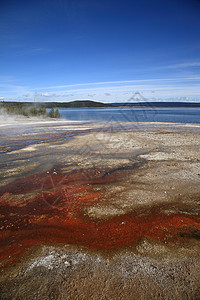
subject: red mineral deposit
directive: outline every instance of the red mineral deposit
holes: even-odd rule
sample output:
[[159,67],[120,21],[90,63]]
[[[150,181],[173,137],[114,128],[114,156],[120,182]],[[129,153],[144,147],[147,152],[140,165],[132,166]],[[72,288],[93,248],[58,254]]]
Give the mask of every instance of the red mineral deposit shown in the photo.
[[0,242],[1,246],[0,255],[0,260],[4,266],[8,265],[14,262],[28,249],[35,245],[43,243],[53,244],[60,243],[82,245],[92,249],[98,249],[105,250],[116,249],[137,244],[141,239],[145,238],[162,242],[179,242],[185,237],[199,237],[200,227],[199,216],[190,214],[176,213],[166,214],[162,212],[162,207],[157,206],[151,209],[143,209],[142,213],[135,211],[129,214],[98,221],[90,219],[84,212],[84,208],[97,204],[101,198],[105,198],[108,196],[101,191],[94,191],[94,186],[98,184],[102,184],[116,180],[117,173],[106,176],[97,175],[97,172],[91,170],[86,172],[80,172],[72,173],[67,175],[60,172],[41,173],[24,178],[6,186],[0,192]]

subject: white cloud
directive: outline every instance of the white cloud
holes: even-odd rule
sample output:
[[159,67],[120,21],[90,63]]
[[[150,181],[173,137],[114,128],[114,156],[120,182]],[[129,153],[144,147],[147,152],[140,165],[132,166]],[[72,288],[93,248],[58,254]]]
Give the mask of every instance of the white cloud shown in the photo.
[[6,98],[1,96],[0,95],[0,100],[4,100]]
[[41,93],[41,96],[48,97],[52,96],[47,92],[43,92],[45,93]]

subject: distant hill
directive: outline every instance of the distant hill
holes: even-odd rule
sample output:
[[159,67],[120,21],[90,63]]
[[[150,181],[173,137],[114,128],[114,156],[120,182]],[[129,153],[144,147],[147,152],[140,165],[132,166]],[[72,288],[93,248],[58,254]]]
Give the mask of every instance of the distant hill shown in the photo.
[[103,102],[99,102],[88,100],[75,100],[77,101],[66,102],[60,103],[62,102],[52,102],[42,103],[44,104],[46,108],[54,107],[61,108],[81,108],[98,107],[110,107],[113,105],[102,103]]
[[35,106],[49,108],[53,108],[51,107],[58,108],[79,108],[98,107],[110,107],[113,105],[109,104],[105,104],[105,103],[88,100],[75,100],[77,101],[65,102],[29,102],[5,101],[0,102],[0,104],[8,105],[12,107],[12,106],[23,107]]

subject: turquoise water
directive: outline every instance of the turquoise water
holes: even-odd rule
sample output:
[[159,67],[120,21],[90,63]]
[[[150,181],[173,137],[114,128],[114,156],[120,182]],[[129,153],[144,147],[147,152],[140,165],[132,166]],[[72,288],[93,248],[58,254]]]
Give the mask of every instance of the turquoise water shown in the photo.
[[89,108],[59,109],[61,116],[62,117],[68,120],[95,121],[118,121],[122,122],[126,121],[131,122],[162,122],[195,123],[200,123],[200,108],[154,108],[152,107],[148,108],[120,107],[115,108]]

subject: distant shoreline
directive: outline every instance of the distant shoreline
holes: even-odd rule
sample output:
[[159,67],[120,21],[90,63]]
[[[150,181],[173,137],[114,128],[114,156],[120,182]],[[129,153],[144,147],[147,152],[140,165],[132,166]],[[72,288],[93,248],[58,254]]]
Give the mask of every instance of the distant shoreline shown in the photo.
[[0,106],[4,104],[8,104],[11,106],[16,106],[23,107],[34,106],[39,107],[37,106],[48,108],[99,108],[118,107],[122,106],[133,107],[159,107],[159,108],[163,107],[167,108],[180,107],[200,107],[200,103],[188,102],[168,102],[170,101],[162,102],[149,101],[143,102],[125,102],[107,103],[99,102],[88,100],[75,100],[77,101],[65,102],[30,102],[2,101],[0,102]]

